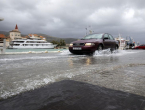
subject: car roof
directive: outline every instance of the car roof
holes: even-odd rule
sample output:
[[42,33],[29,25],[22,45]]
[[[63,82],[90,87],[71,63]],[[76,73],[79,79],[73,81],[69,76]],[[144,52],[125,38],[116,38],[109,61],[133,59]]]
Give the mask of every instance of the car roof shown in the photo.
[[108,33],[91,33],[93,34],[89,34],[87,35],[99,34],[104,34],[102,35],[106,34],[110,34]]

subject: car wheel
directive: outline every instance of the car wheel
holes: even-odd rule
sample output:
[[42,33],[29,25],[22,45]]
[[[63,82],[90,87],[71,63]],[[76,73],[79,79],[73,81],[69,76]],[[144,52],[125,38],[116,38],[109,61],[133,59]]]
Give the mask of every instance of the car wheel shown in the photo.
[[118,50],[118,46],[115,46],[115,50]]
[[102,52],[103,48],[102,45],[99,45],[97,50],[98,50],[99,53]]
[[116,53],[118,49],[118,46],[114,46],[116,47],[110,49],[111,53]]
[[116,52],[114,53],[118,52],[118,46],[115,46],[114,52]]

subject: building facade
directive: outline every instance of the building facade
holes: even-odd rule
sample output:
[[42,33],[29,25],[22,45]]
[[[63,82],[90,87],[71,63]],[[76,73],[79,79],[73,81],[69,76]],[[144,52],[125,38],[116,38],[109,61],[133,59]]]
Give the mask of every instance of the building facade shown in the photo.
[[15,29],[11,31],[10,30],[10,35],[9,35],[11,39],[12,40],[17,39],[21,39],[22,37],[21,38],[21,33],[18,29],[18,27],[16,23]]

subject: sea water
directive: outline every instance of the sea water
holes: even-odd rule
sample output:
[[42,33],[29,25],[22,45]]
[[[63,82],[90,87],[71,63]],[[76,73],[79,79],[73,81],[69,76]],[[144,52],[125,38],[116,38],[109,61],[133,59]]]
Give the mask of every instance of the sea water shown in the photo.
[[49,52],[53,52],[67,50],[65,49],[6,49],[6,53],[12,54],[15,53],[26,53],[31,52],[36,53],[40,52],[38,53],[47,52],[45,51]]
[[[78,84],[78,86],[83,87],[83,85],[80,86],[77,82],[81,82],[85,84],[89,84],[97,86],[102,88],[102,87],[113,90],[117,91],[121,91],[128,94],[134,94],[140,96],[145,97],[145,85],[144,87],[145,79],[145,50],[120,50],[117,52],[112,53],[106,50],[101,53],[92,55],[75,55],[71,54],[68,50],[63,50],[59,53],[51,53],[29,54],[14,54],[0,55],[0,107],[5,108],[5,105],[9,104],[8,109],[10,109],[16,100],[21,101],[22,99],[20,94],[26,94],[28,100],[34,101],[32,96],[27,94],[28,93],[35,91],[43,92],[43,87],[58,83],[66,80],[75,81],[74,83]],[[46,97],[53,97],[54,93],[50,90],[57,89],[55,95],[57,97],[57,93],[64,94],[60,91],[64,91],[66,92],[71,90],[71,85],[66,88],[70,88],[69,90],[66,91],[60,85],[55,88],[55,84],[51,89],[48,87],[50,89],[49,94],[45,93]],[[43,108],[45,102],[43,102],[43,97],[40,96],[40,101],[34,104],[29,103],[28,108],[35,109]],[[58,104],[57,101],[58,100],[62,100],[66,98],[62,96],[58,99],[54,98],[50,100],[56,101],[56,106]],[[13,109],[19,109],[20,105],[16,105]],[[20,109],[25,110],[25,106],[24,106]],[[42,105],[37,108],[36,105],[38,106],[39,104]],[[70,84],[72,83],[68,82],[64,84]],[[45,104],[47,105],[50,103],[49,101]],[[20,97],[17,99],[12,97]],[[69,100],[71,100],[73,104],[73,98]],[[143,100],[141,106],[144,105]],[[27,101],[22,103],[27,104]],[[9,99],[11,96],[11,102]],[[137,102],[133,102],[134,105]],[[37,95],[37,92],[36,93],[33,95]],[[112,93],[111,91],[107,94]],[[117,107],[118,105],[114,106]],[[141,99],[136,99],[139,100]]]

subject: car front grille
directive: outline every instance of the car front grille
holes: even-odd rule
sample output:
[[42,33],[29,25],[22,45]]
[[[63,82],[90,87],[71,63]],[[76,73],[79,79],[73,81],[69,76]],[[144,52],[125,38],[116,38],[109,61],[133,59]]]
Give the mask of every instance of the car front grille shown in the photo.
[[86,44],[82,43],[73,43],[73,46],[84,46]]

